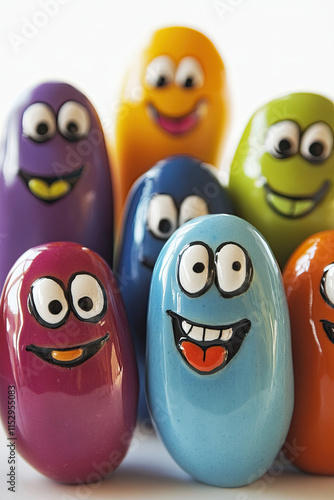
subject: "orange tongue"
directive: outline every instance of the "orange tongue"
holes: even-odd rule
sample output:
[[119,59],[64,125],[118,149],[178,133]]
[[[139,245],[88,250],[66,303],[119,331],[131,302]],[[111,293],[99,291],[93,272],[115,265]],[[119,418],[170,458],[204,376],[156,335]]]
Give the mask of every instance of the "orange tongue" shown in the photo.
[[55,360],[60,361],[66,362],[67,361],[72,361],[78,358],[82,355],[83,350],[81,349],[72,349],[74,350],[64,351],[57,351],[55,350],[51,352],[52,356]]
[[205,350],[200,347],[192,342],[188,341],[183,341],[181,345],[182,352],[189,364],[199,371],[205,372],[209,372],[220,366],[225,360],[227,356],[228,352],[224,347],[220,346],[215,346],[209,347]]

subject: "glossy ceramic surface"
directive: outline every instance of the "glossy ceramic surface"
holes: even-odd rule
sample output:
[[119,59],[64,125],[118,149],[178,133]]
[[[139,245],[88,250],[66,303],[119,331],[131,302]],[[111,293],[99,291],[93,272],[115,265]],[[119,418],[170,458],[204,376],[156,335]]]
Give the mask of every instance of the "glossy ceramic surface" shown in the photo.
[[333,154],[334,102],[320,95],[303,93],[296,93],[271,101],[256,112],[245,129],[231,167],[230,190],[236,213],[256,226],[268,241],[281,266],[285,264],[289,256],[304,239],[316,232],[334,228],[334,158]]
[[124,302],[135,346],[140,374],[141,390],[139,409],[139,415],[141,419],[148,417],[146,402],[144,377],[145,373],[146,332],[148,299],[152,273],[158,255],[166,241],[177,228],[185,222],[198,216],[216,213],[232,213],[227,193],[218,181],[212,169],[198,160],[188,156],[175,156],[160,162],[140,178],[130,192],[125,209],[125,217],[120,249],[119,261],[116,270],[117,277]]
[[123,305],[113,276],[108,266],[97,254],[75,243],[52,243],[28,250],[14,265],[5,284],[1,300],[0,339],[0,370],[1,416],[6,429],[8,417],[7,404],[9,386],[15,386],[15,431],[17,449],[26,460],[40,472],[53,479],[68,483],[89,483],[105,478],[121,463],[130,442],[136,419],[138,390],[138,381],[134,353]]
[[183,27],[171,27],[155,31],[144,49],[132,64],[125,81],[116,122],[116,166],[120,183],[122,203],[135,180],[158,161],[171,155],[188,154],[213,165],[218,166],[222,139],[224,134],[227,120],[227,103],[225,69],[220,56],[211,41],[201,33],[195,30]]
[[287,440],[286,452],[293,463],[302,470],[312,473],[334,475],[334,403],[332,395],[334,388],[334,266],[334,231],[326,231],[315,235],[304,241],[291,257],[284,271],[284,280],[290,313],[295,379],[295,407],[291,426]]
[[37,86],[24,94],[13,109],[7,122],[0,154],[0,232],[2,236],[0,243],[0,286],[1,288],[11,267],[19,256],[28,249],[37,245],[52,241],[74,241],[87,246],[100,254],[107,262],[112,263],[113,228],[113,212],[112,189],[109,166],[101,124],[94,108],[87,98],[75,88],[65,83],[48,82]]
[[267,244],[256,230],[245,221],[231,215],[210,215],[186,224],[173,234],[159,255],[152,277],[148,317],[147,360],[147,378],[148,400],[151,414],[160,435],[171,455],[192,477],[209,484],[224,487],[242,486],[255,480],[264,473],[279,452],[288,431],[293,407],[293,376],[288,311],[279,269]]

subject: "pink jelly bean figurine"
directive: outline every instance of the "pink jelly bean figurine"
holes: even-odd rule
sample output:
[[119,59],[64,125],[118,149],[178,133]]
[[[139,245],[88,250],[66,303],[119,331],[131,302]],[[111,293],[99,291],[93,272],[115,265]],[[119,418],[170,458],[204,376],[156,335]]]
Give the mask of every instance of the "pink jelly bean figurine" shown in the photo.
[[[11,270],[4,285],[0,307],[0,377],[1,417],[9,437],[14,440],[18,452],[41,473],[53,479],[67,483],[85,483],[94,482],[110,475],[121,462],[127,451],[135,424],[138,393],[138,379],[132,343],[122,302],[112,273],[104,260],[92,251],[78,244],[65,242],[45,244],[29,250],[20,257]],[[11,412],[7,409],[10,394]]]

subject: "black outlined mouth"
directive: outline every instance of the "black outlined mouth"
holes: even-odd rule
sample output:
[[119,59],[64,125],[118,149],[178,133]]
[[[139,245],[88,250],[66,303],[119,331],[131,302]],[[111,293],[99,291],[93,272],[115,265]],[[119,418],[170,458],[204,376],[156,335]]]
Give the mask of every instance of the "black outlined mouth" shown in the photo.
[[329,340],[334,344],[334,323],[331,322],[327,320],[320,320],[323,326],[323,328]]
[[266,202],[275,213],[283,217],[294,219],[303,217],[311,213],[326,195],[331,185],[330,181],[326,180],[322,185],[318,191],[311,195],[295,196],[287,195],[279,192],[271,188],[267,182],[264,186]]
[[204,115],[207,109],[207,104],[205,99],[200,99],[195,106],[193,110],[186,114],[178,116],[172,116],[161,113],[152,103],[147,103],[147,111],[152,120],[156,123],[165,131],[173,135],[178,135],[186,133],[193,129]]
[[41,347],[31,344],[26,347],[26,351],[31,352],[48,363],[67,368],[73,368],[83,363],[96,354],[105,344],[109,339],[109,332],[105,336],[89,343],[69,348],[62,349]]
[[243,342],[251,327],[251,322],[247,319],[242,319],[232,324],[215,326],[196,323],[182,317],[168,309],[167,313],[172,319],[173,330],[175,343],[178,350],[187,363],[192,369],[201,374],[212,374],[225,367],[238,352]]
[[24,182],[30,192],[38,199],[48,204],[53,203],[63,198],[70,193],[81,176],[84,168],[84,166],[82,166],[73,173],[60,176],[41,176],[29,173],[21,169],[20,168],[19,175]]

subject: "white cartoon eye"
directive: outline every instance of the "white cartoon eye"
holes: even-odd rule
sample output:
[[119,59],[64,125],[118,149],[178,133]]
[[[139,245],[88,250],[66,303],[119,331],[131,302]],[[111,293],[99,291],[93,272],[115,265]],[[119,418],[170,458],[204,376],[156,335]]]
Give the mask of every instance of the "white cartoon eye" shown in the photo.
[[250,286],[252,278],[252,265],[249,257],[245,250],[239,245],[232,243],[225,243],[217,249],[216,256],[217,285],[222,295],[227,298],[239,295],[245,292]]
[[321,284],[320,288],[322,296],[329,305],[334,308],[334,263],[331,264],[325,268],[324,273],[321,280]]
[[37,142],[44,142],[54,136],[56,131],[56,121],[54,113],[48,105],[43,103],[35,103],[30,106],[24,111],[22,121],[22,130],[24,135]]
[[58,116],[58,127],[61,134],[67,139],[71,141],[76,141],[86,137],[90,130],[90,117],[88,111],[84,106],[77,102],[73,101],[66,101],[62,106],[59,111]]
[[187,295],[194,296],[199,296],[204,293],[211,284],[213,275],[213,256],[211,250],[204,243],[194,242],[186,247],[180,255],[178,271],[178,278],[180,286]]
[[197,59],[193,57],[184,57],[180,62],[176,74],[175,81],[178,86],[186,88],[199,88],[203,85],[204,81],[204,73],[201,65]]
[[44,326],[52,328],[56,328],[62,325],[66,321],[69,311],[68,304],[66,299],[64,290],[60,282],[50,277],[42,277],[35,281],[32,286],[29,298],[29,304],[30,312],[34,315],[38,322]]
[[158,194],[153,197],[150,201],[148,209],[147,223],[148,229],[152,232],[154,236],[160,239],[168,239],[172,233],[176,230],[177,224],[178,212],[174,200],[170,195]]
[[89,274],[82,273],[74,275],[70,282],[70,292],[73,311],[80,320],[95,323],[99,322],[105,314],[107,307],[107,300],[106,293],[101,283],[95,276]]
[[209,210],[207,202],[201,197],[196,195],[192,195],[187,197],[186,197],[182,203],[180,208],[179,223],[180,226],[186,222],[200,216],[209,214]]
[[294,155],[298,152],[300,136],[300,130],[298,125],[293,121],[287,120],[285,121],[278,122],[269,127],[266,137],[265,142],[266,151],[276,158],[281,159],[287,158]]
[[146,84],[151,87],[164,87],[171,83],[174,79],[175,70],[175,66],[173,61],[170,57],[165,55],[161,55],[153,59],[148,65],[146,70],[145,79]]
[[303,157],[309,161],[314,163],[325,161],[330,155],[332,151],[333,147],[333,132],[329,125],[323,122],[318,122],[309,127],[304,133],[302,137],[300,151]]

